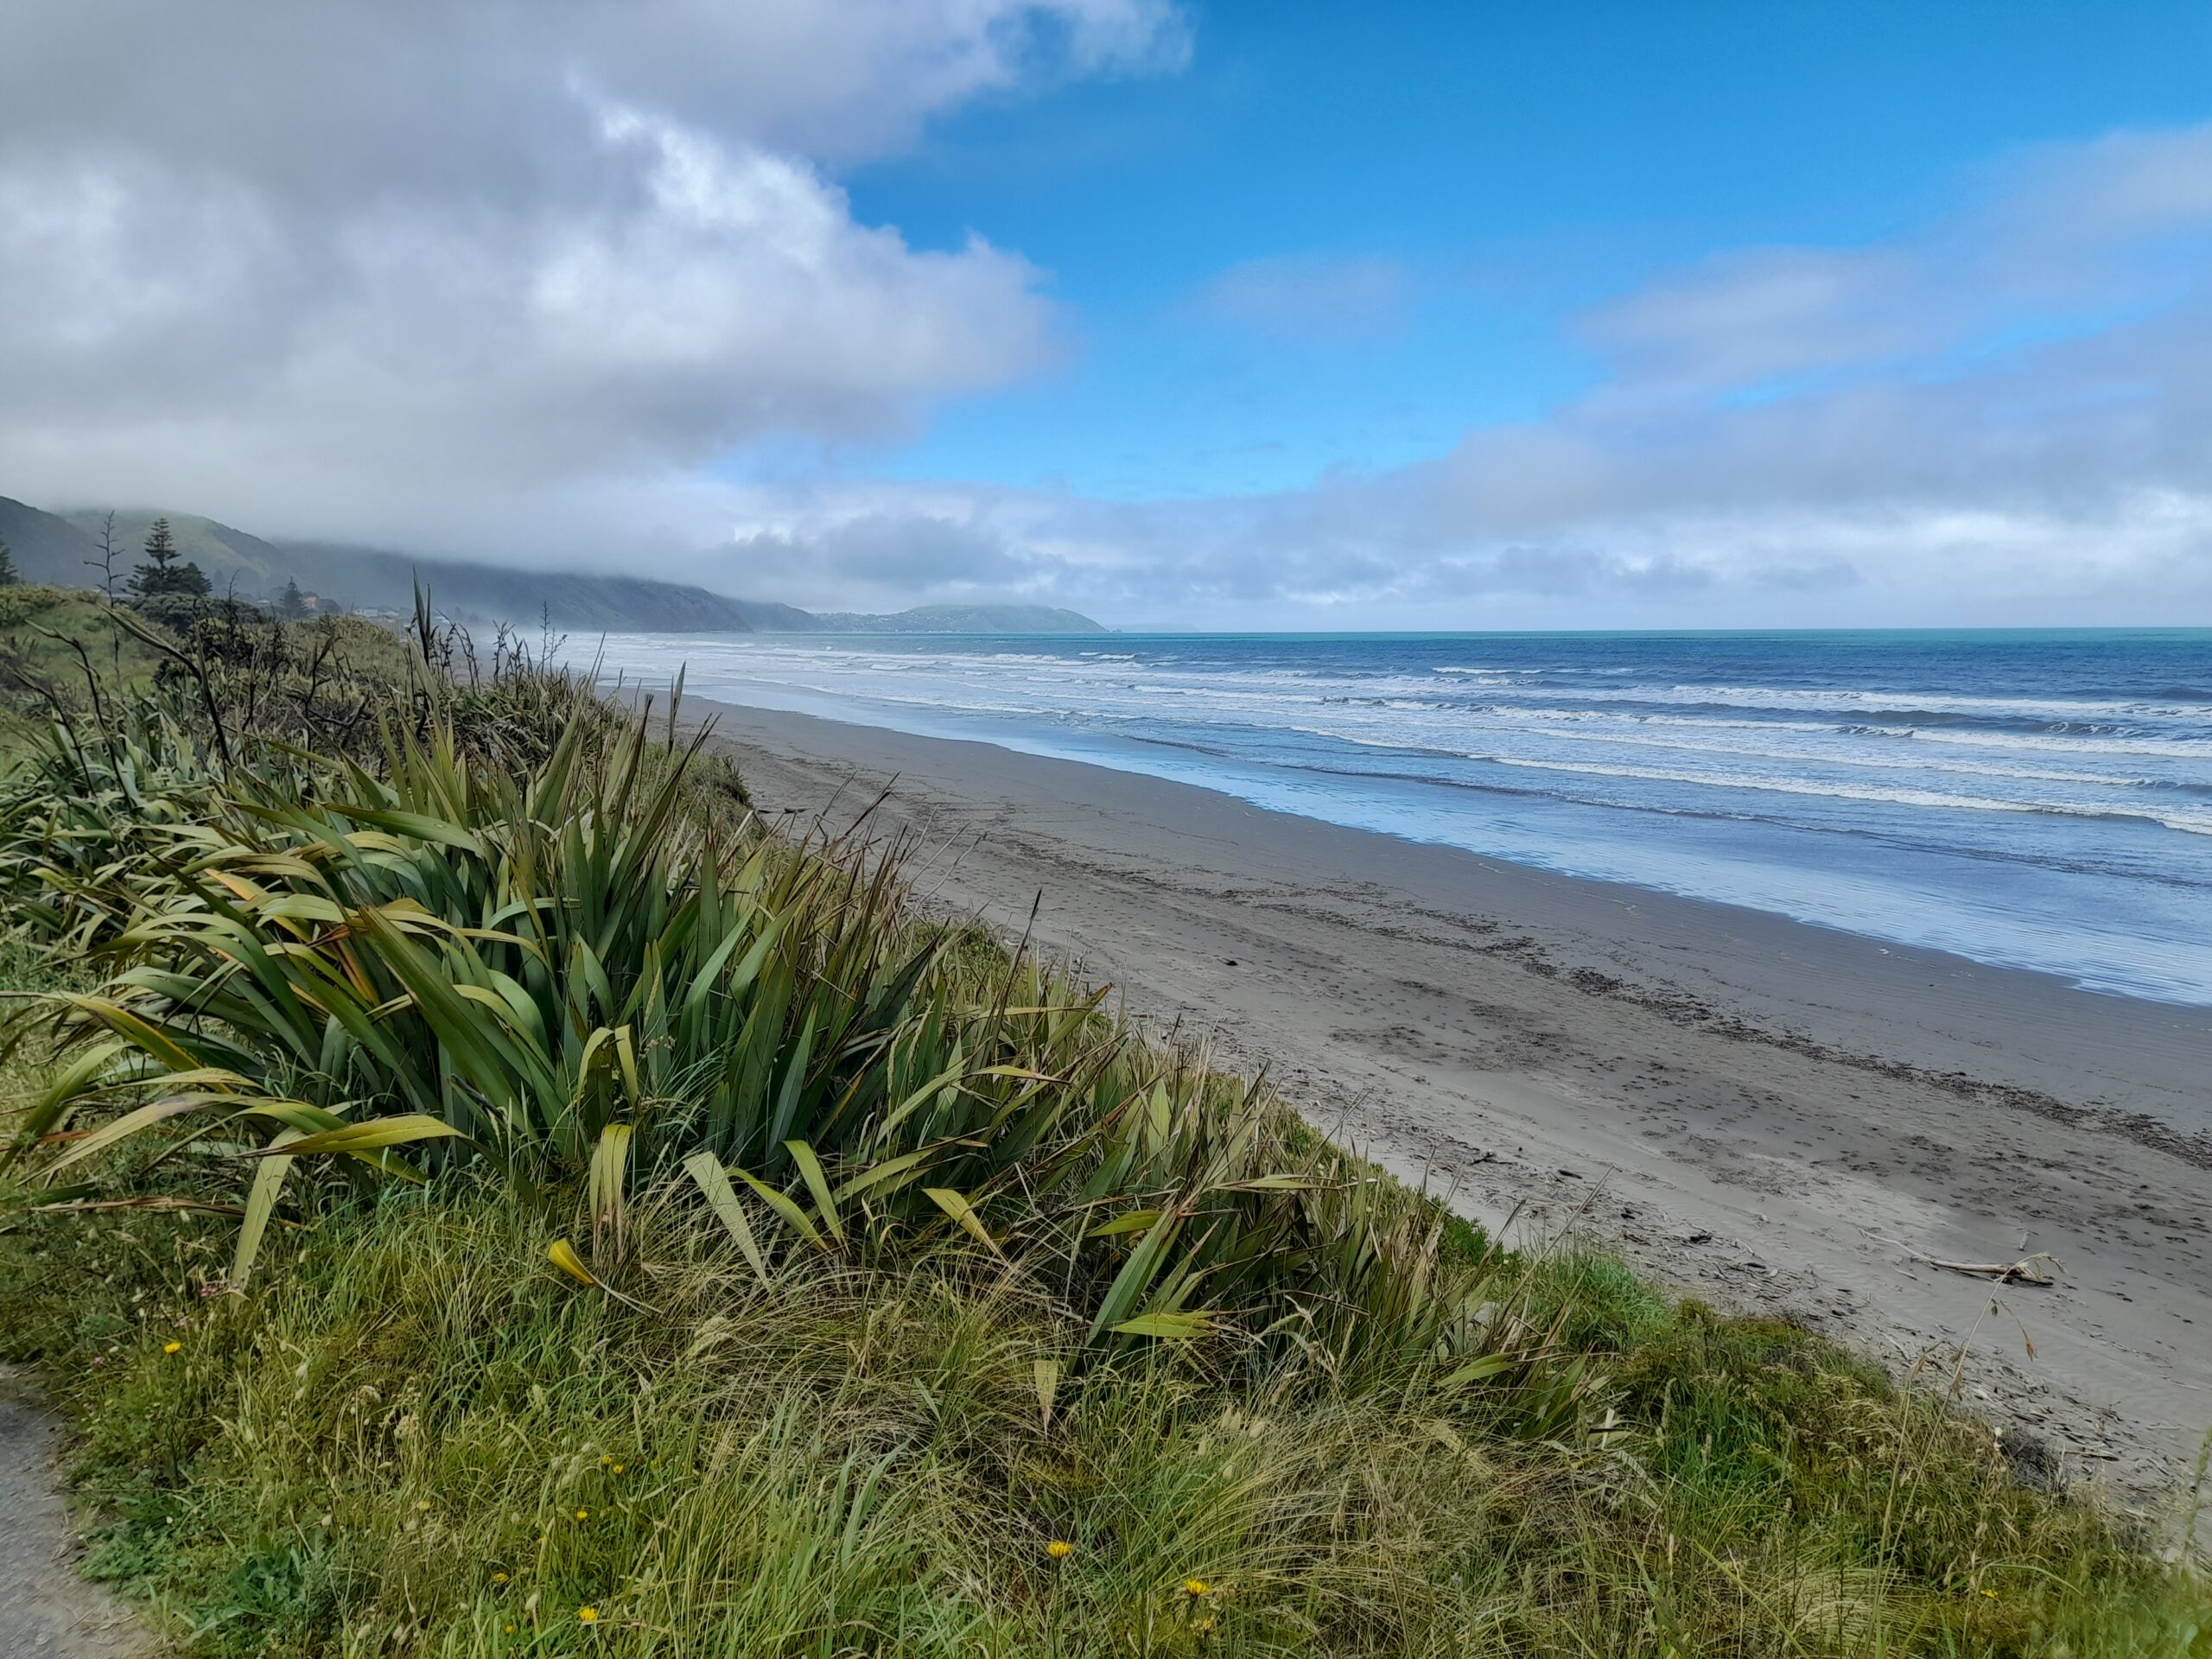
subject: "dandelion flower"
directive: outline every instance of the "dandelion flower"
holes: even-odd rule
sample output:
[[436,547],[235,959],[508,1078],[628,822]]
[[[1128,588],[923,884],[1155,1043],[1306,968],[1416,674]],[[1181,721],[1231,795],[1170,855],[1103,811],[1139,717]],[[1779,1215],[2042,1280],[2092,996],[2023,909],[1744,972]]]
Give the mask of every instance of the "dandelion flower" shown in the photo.
[[181,1341],[172,1340],[164,1344],[162,1351],[168,1355],[174,1355],[179,1353],[183,1346]]
[[517,1625],[511,1622],[505,1625],[505,1633],[514,1634],[517,1630]]
[[423,1499],[417,1501],[415,1506],[418,1512],[427,1512],[432,1509],[433,1505],[430,1500]]
[[579,1522],[588,1521],[590,1516],[591,1511],[587,1508],[580,1508],[574,1512],[574,1518]]
[[1071,1541],[1055,1539],[1047,1543],[1046,1554],[1054,1560],[1063,1560],[1073,1554],[1074,1548]]
[[1999,1599],[1998,1592],[1993,1590],[1984,1587],[1980,1592],[1987,1599],[1993,1600]]
[[1202,1635],[1209,1633],[1215,1628],[1216,1621],[1212,1615],[1193,1621],[1191,1628],[1194,1632]]
[[490,1582],[495,1585],[505,1585],[510,1581],[510,1574],[503,1571],[493,1573],[490,1576]]
[[594,1606],[586,1605],[579,1608],[577,1617],[580,1623],[586,1624],[593,1624],[599,1621],[599,1613]]
[[1205,1597],[1209,1591],[1209,1586],[1205,1580],[1196,1578],[1190,1578],[1184,1580],[1182,1587],[1186,1594],[1195,1599]]
[[626,1465],[619,1460],[610,1465],[611,1473],[620,1475],[625,1471]]
[[604,1454],[600,1460],[601,1467],[608,1468],[613,1466],[614,1459],[611,1454]]

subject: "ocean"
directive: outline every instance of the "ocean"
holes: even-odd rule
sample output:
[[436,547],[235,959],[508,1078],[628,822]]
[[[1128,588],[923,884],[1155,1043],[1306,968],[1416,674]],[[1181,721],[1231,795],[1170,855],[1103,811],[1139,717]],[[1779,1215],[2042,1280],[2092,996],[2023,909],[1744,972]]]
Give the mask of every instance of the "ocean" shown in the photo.
[[1116,636],[1066,637],[609,635],[600,647],[605,669],[652,683],[686,664],[690,691],[721,700],[999,745],[1205,785],[1270,808],[1561,871],[1774,912],[1816,925],[2056,975],[2093,990],[2212,1006],[2212,630]]

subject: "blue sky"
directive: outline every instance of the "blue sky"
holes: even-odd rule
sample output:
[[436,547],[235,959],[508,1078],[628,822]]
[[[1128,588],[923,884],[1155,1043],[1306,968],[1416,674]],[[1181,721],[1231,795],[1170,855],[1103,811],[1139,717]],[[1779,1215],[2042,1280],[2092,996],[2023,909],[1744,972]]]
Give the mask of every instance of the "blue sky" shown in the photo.
[[[977,232],[1037,262],[1065,313],[1065,359],[1026,384],[937,410],[917,437],[830,457],[839,468],[915,479],[968,477],[1132,499],[1296,487],[1338,467],[1371,471],[1438,454],[1471,425],[1533,416],[1597,384],[1604,372],[1573,337],[1574,312],[1700,255],[1746,245],[1875,243],[1943,213],[1990,164],[2024,146],[2201,119],[2212,101],[2212,7],[2046,3],[1192,6],[1192,54],[1184,69],[1003,94],[935,122],[912,151],[858,168],[848,179],[857,215],[941,247]],[[1241,321],[1205,302],[1209,284],[1252,261],[1274,261],[1285,285],[1308,275],[1318,313]],[[1331,263],[1368,268],[1364,327],[1329,326]]]
[[251,529],[488,558],[651,572],[823,608],[1023,597],[1120,620],[1300,628],[2212,622],[2212,8],[2139,3],[1221,4],[1201,0],[634,0],[621,8],[503,0],[396,11],[377,0],[271,9],[262,0],[81,0],[0,14],[0,493],[59,506],[119,500],[198,509]]

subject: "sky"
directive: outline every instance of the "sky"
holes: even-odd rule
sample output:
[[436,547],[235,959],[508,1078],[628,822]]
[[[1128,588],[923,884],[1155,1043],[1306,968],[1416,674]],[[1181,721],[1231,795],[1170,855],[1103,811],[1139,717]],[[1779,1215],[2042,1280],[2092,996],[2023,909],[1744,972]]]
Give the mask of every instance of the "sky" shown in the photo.
[[2212,9],[2125,0],[1337,5],[1160,0],[494,0],[397,8],[376,0],[77,0],[0,14],[0,492],[44,505],[156,505],[204,512],[257,532],[679,580],[829,609],[1015,599],[1070,605],[1116,625],[1277,629],[2212,624]]

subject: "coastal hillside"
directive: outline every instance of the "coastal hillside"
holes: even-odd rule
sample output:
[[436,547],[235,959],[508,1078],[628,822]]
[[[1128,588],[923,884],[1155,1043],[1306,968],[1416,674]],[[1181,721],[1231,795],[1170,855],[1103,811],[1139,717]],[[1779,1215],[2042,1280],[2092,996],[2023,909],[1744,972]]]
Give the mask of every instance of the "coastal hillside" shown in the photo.
[[22,582],[65,587],[83,587],[99,582],[97,543],[65,518],[41,511],[19,501],[0,496],[0,540],[6,543]]
[[[116,508],[112,532],[118,581],[139,563],[143,546],[156,518],[166,518],[181,558],[198,564],[218,594],[228,591],[256,599],[282,588],[288,581],[298,581],[304,588],[315,586],[318,571],[284,549],[249,532],[200,514],[156,508]],[[92,543],[98,543],[108,515],[106,508],[69,512],[66,518]]]
[[[199,565],[216,593],[257,600],[274,598],[291,582],[319,601],[346,609],[406,613],[418,581],[429,588],[441,612],[474,626],[551,626],[561,631],[687,632],[1100,633],[1103,626],[1073,611],[1019,604],[923,607],[893,613],[817,613],[787,604],[745,599],[694,584],[571,570],[536,570],[435,557],[357,543],[269,540],[218,520],[185,512],[143,507],[114,510],[111,531],[118,584],[134,569],[155,518],[167,518],[181,556]],[[0,496],[0,539],[8,543],[25,581],[65,586],[97,586],[106,508],[84,508],[57,514]]]
[[747,632],[753,628],[741,602],[699,587],[639,577],[526,570],[465,562],[425,559],[379,549],[335,543],[289,543],[285,550],[313,575],[315,592],[353,607],[404,611],[418,581],[429,589],[440,611],[474,624],[507,624],[532,631],[546,622],[561,631]]
[[441,610],[474,623],[535,628],[544,620],[563,630],[671,632],[1103,633],[1103,625],[1071,611],[1024,605],[924,607],[891,614],[817,613],[789,605],[728,595],[694,584],[582,572],[525,570],[476,563],[422,558],[375,548],[314,543],[286,543],[281,550],[302,570],[302,583],[352,607],[405,611],[417,578],[429,588]]

